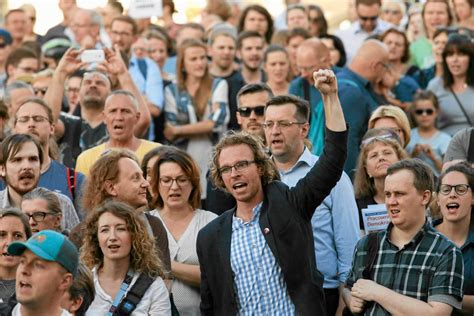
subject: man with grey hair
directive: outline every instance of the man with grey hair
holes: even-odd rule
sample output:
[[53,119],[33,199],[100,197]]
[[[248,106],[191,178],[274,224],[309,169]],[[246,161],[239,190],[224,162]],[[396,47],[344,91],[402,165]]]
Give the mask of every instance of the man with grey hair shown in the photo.
[[4,102],[8,109],[8,112],[10,119],[8,126],[8,128],[12,128],[13,118],[18,109],[20,104],[24,102],[27,99],[35,96],[33,87],[30,85],[22,81],[15,81],[6,86],[4,97]]
[[124,90],[118,90],[111,93],[106,100],[103,112],[104,122],[106,126],[109,137],[108,141],[102,144],[89,149],[80,154],[77,160],[76,170],[83,173],[87,176],[91,167],[102,154],[106,151],[115,148],[127,149],[133,152],[137,157],[141,161],[146,153],[160,144],[153,142],[137,138],[134,134],[134,128],[138,121],[140,116],[138,102],[133,94]]
[[92,10],[78,9],[73,16],[72,21],[70,28],[72,31],[74,37],[73,39],[76,44],[82,48],[89,49],[99,49],[105,46],[100,42],[101,18],[99,14]]

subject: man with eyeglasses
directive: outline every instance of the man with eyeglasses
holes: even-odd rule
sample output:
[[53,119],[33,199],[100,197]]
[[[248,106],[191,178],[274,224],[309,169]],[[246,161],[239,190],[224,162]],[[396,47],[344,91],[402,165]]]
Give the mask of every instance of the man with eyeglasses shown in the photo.
[[58,198],[55,193],[43,187],[38,187],[27,193],[22,197],[20,209],[28,218],[31,229],[33,234],[37,233],[44,230],[53,230],[61,233],[62,231],[61,225],[62,215],[61,205]]
[[388,168],[384,186],[386,207],[391,221],[386,230],[370,234],[359,241],[356,247],[353,264],[344,293],[345,302],[353,314],[378,315],[450,315],[453,310],[461,309],[463,281],[463,261],[460,249],[433,228],[426,216],[426,209],[431,200],[434,187],[433,175],[430,167],[418,159],[407,159],[394,163]]
[[[157,118],[162,112],[164,103],[163,82],[160,70],[158,66],[152,59],[148,57],[148,52],[143,49],[139,52],[133,49],[134,43],[138,42],[135,47],[137,50],[138,46],[143,48],[147,46],[138,43],[147,39],[139,36],[137,22],[129,16],[120,16],[113,19],[111,25],[111,39],[114,47],[118,46],[121,52],[126,55],[129,60],[128,66],[128,70],[135,84],[138,88],[140,92],[146,99],[147,105],[152,116]],[[155,137],[153,120],[151,120],[149,130],[148,139],[154,141]]]
[[[26,134],[16,134],[8,136],[2,143],[1,148],[2,159],[0,162],[2,169],[2,177],[7,186],[0,193],[0,207],[4,208],[9,207],[15,207],[20,208],[22,196],[31,191],[38,186],[41,166],[43,162],[43,153],[41,145],[37,139],[30,135]],[[79,217],[70,199],[59,192],[55,192],[56,196],[58,197],[63,215],[61,222],[63,228],[69,230],[76,226],[79,222]]]
[[[264,38],[257,31],[244,31],[239,34],[237,41],[237,56],[241,61],[241,68],[226,80],[229,87],[229,108],[230,112],[235,113],[237,106],[237,94],[241,88],[247,84],[253,83],[266,82],[266,74],[261,68],[265,44]],[[235,119],[231,113],[231,118],[229,122],[228,128],[232,130],[238,130],[239,128]]]
[[21,47],[12,51],[8,57],[6,61],[5,68],[7,76],[7,80],[6,83],[7,85],[17,80],[22,76],[26,75],[30,76],[36,73],[39,69],[39,59],[35,52],[27,48]]
[[[237,201],[236,207],[226,212],[203,228],[198,234],[197,249],[201,270],[201,311],[203,315],[326,315],[323,288],[323,279],[316,266],[312,233],[310,221],[315,209],[329,193],[340,177],[346,154],[346,125],[337,95],[337,84],[334,74],[326,69],[315,73],[315,84],[323,96],[326,116],[326,144],[324,153],[316,164],[296,186],[290,189],[280,181],[278,171],[266,154],[262,143],[256,137],[241,133],[228,134],[219,141],[212,156],[211,175],[215,183],[221,188],[225,188]],[[267,103],[267,107],[271,107],[276,98],[272,98]],[[282,124],[295,125],[298,122]],[[282,123],[274,123],[274,128]]]
[[[324,277],[323,287],[325,292],[326,314],[330,316],[334,316],[338,308],[340,293],[348,275],[351,267],[353,251],[359,237],[359,223],[357,207],[351,181],[347,174],[343,173],[340,180],[325,199],[321,205],[317,207],[311,220],[317,267]],[[312,154],[305,144],[306,138],[310,129],[308,122],[309,114],[309,104],[305,101],[292,96],[279,96],[272,99],[272,103],[266,107],[264,127],[267,143],[280,175],[281,181],[291,187],[296,186],[297,182],[307,174],[316,163],[319,157]]]
[[81,173],[67,167],[50,156],[50,142],[54,134],[55,126],[53,122],[52,112],[47,103],[39,98],[28,98],[19,107],[14,116],[13,132],[16,134],[28,134],[36,137],[42,147],[43,157],[38,185],[53,191],[61,193],[69,198],[74,204],[76,209],[81,213],[80,201],[82,194],[82,188],[86,177]]
[[308,138],[312,144],[312,153],[319,155],[322,153],[324,141],[324,108],[321,95],[314,85],[313,72],[322,69],[328,69],[331,67],[330,62],[330,54],[329,49],[318,39],[312,38],[306,40],[299,45],[296,54],[296,63],[298,71],[300,75],[291,82],[289,90],[290,94],[295,95],[309,102],[311,108],[309,121],[310,125],[310,129],[308,132]]
[[[273,93],[270,87],[264,83],[252,83],[244,86],[237,94],[237,102],[238,106],[237,113],[237,120],[241,130],[257,137],[265,143],[265,135],[263,127],[266,102],[273,97]],[[235,200],[230,194],[215,187],[211,179],[208,179],[207,186],[206,205],[205,209],[213,212],[219,215],[225,211],[235,206]]]
[[350,62],[364,41],[370,36],[383,33],[385,31],[393,25],[384,21],[379,18],[381,6],[381,0],[355,0],[355,8],[358,18],[355,22],[353,22],[350,28],[346,30],[339,30],[334,34],[341,39],[344,45],[347,57],[347,61]]

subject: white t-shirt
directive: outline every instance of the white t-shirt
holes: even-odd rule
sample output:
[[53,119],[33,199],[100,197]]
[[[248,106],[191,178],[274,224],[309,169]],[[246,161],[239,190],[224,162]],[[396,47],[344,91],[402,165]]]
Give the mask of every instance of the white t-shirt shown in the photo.
[[[131,316],[163,315],[171,315],[171,308],[169,296],[169,293],[162,278],[158,277],[149,287],[133,312],[132,312]],[[95,290],[96,294],[94,300],[87,311],[86,316],[106,315],[113,303],[113,299],[101,288],[97,273],[97,267],[92,269]],[[139,273],[135,273],[129,288],[131,288],[138,278]]]
[[[21,304],[19,302],[18,305],[17,303],[12,311],[12,316],[22,316],[21,311],[20,313],[20,308]],[[69,312],[63,309],[62,309],[60,316],[73,316]]]

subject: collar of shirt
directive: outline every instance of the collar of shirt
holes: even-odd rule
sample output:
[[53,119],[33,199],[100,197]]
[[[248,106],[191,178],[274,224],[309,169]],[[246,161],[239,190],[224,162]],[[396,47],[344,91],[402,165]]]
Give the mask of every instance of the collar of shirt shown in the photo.
[[[313,166],[315,162],[318,158],[310,152],[308,148],[305,145],[305,148],[303,152],[300,156],[296,163],[290,169],[286,171],[282,170],[279,170],[280,176],[282,177],[293,172],[296,168],[298,168],[303,165],[309,166]],[[274,159],[274,157],[271,158]]]
[[[466,241],[460,248],[462,250],[466,247],[470,246],[470,245],[474,246],[474,228],[472,227],[471,227],[468,234]],[[443,218],[441,218],[439,219],[433,220],[432,225],[434,228],[440,224],[443,223]]]
[[236,210],[233,216],[232,227],[232,232],[242,228],[246,225],[252,224],[258,222],[261,209],[263,202],[258,203],[253,209],[253,219],[247,222],[244,222],[244,220],[236,216]]
[[9,200],[8,187],[1,191],[0,192],[0,197],[1,203],[0,207],[4,208],[8,208],[11,207],[11,204]]
[[350,77],[350,79],[354,81],[359,85],[369,90],[372,90],[372,87],[369,81],[353,71],[347,67],[345,67],[343,71],[345,70],[346,74]]
[[378,18],[377,21],[376,27],[371,32],[367,32],[361,28],[360,22],[357,19],[352,25],[352,29],[355,35],[356,34],[365,34],[368,36],[375,34],[378,34],[383,32],[389,27],[388,23]]
[[[426,218],[425,217],[425,222],[424,224],[418,233],[413,237],[411,241],[404,245],[402,249],[398,250],[403,250],[408,248],[413,245],[414,246],[416,246],[422,239],[426,233],[426,232],[434,229]],[[386,238],[387,242],[389,242],[390,246],[398,248],[390,241],[390,234],[392,229],[394,225],[390,222],[387,228],[386,233]]]

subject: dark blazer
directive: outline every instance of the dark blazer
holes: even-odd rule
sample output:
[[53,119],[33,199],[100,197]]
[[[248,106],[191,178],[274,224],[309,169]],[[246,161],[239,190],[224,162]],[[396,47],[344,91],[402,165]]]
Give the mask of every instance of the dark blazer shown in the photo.
[[[311,225],[311,218],[316,208],[330,192],[341,176],[346,156],[347,132],[332,132],[326,129],[326,145],[323,153],[311,171],[291,189],[280,181],[274,181],[263,187],[264,197],[259,223],[260,227],[268,245],[280,266],[292,301],[299,315],[325,315],[323,284],[323,277],[316,267],[314,247]],[[197,252],[199,259],[201,271],[201,312],[205,315],[235,315],[237,311],[237,303],[230,260],[232,219],[235,212],[234,208],[227,211],[210,223],[199,232],[197,242]]]

